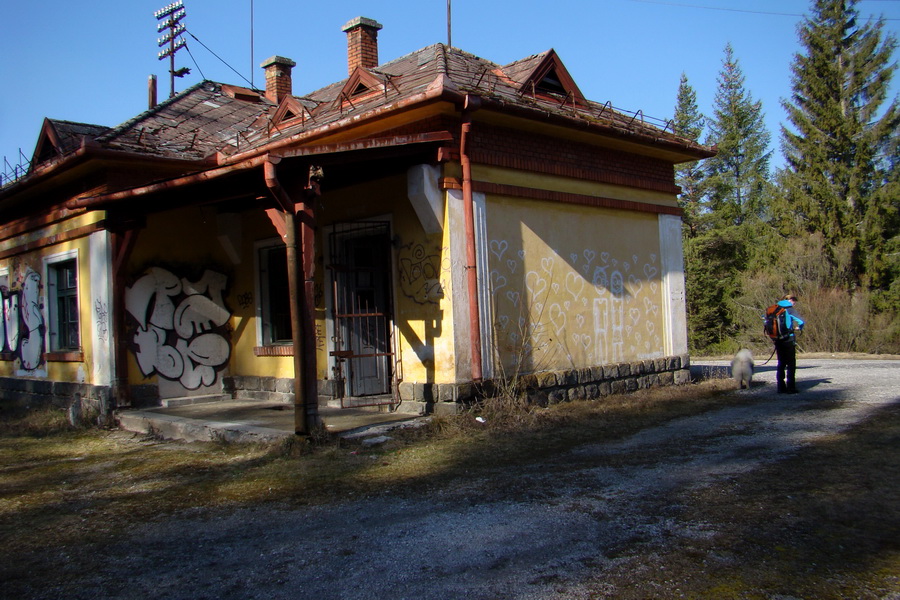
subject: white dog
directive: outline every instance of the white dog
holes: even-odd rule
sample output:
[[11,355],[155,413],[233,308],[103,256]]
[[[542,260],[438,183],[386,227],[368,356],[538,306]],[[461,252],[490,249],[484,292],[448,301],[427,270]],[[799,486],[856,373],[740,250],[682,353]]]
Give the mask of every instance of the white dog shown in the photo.
[[732,376],[739,385],[740,389],[748,388],[749,390],[754,368],[753,357],[751,351],[747,349],[741,349],[734,357],[731,364],[732,370]]

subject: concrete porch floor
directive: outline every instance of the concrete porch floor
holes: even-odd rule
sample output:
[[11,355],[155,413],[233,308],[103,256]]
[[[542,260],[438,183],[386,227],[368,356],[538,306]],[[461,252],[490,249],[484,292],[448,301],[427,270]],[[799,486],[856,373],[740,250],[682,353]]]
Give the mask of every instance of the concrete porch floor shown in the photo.
[[[291,404],[250,401],[224,400],[220,401],[136,410],[126,409],[117,412],[116,420],[121,428],[130,431],[159,435],[164,438],[193,441],[273,442],[294,436],[294,408]],[[394,412],[381,412],[377,407],[355,408],[338,408],[319,406],[319,415],[328,431],[346,438],[357,438],[381,435],[393,428],[421,423],[427,418],[415,414]]]

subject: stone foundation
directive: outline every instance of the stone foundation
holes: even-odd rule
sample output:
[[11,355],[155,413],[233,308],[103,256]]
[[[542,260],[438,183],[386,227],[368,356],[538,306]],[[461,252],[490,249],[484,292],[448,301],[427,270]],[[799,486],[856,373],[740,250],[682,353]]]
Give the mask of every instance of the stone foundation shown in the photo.
[[88,415],[103,416],[108,415],[112,408],[111,392],[109,386],[96,386],[88,384],[55,381],[43,379],[0,377],[0,401],[12,406],[29,409],[37,409],[50,407],[67,409],[71,415],[78,415],[77,422]]
[[[518,392],[526,395],[530,401],[542,406],[579,399],[595,399],[614,394],[622,394],[657,386],[678,385],[690,382],[689,355],[676,356],[626,363],[612,364],[574,370],[540,372],[521,376],[513,385]],[[485,381],[477,386],[471,383],[439,384],[402,382],[399,387],[401,401],[423,402],[430,406],[428,411],[440,414],[455,413],[461,405],[482,398],[496,395],[503,385],[498,382]]]
[[[235,400],[252,400],[268,402],[277,402],[291,404],[294,400],[294,378],[263,377],[257,376],[228,376],[223,379],[223,393],[232,395]],[[332,380],[317,380],[317,387],[320,403],[336,396],[335,388],[336,382]]]

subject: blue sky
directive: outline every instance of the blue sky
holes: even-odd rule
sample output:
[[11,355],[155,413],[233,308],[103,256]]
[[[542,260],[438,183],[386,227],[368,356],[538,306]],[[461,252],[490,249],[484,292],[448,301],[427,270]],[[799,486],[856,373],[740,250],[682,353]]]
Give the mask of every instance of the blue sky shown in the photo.
[[[785,116],[780,101],[790,95],[790,62],[799,48],[795,29],[809,7],[809,0],[574,0],[536,1],[452,0],[452,41],[454,46],[502,65],[554,47],[587,98],[664,121],[672,116],[680,75],[684,71],[697,92],[700,110],[711,113],[725,46],[730,41],[746,77],[746,89],[761,102],[772,137],[773,166],[780,166],[779,127]],[[172,0],[95,0],[83,3],[66,0],[36,0],[6,3],[0,41],[0,158],[16,164],[20,149],[30,158],[44,117],[114,126],[146,110],[148,75],[158,75],[160,101],[169,94],[168,61],[158,60],[156,11]],[[176,92],[205,79],[247,85],[235,70],[259,87],[265,86],[259,63],[275,54],[295,59],[294,93],[301,95],[346,77],[346,39],[341,27],[352,18],[365,15],[384,25],[379,35],[379,56],[381,63],[437,42],[447,43],[447,0],[331,1],[253,0],[253,47],[251,55],[251,0],[185,0],[189,48],[178,52],[176,67],[190,67],[191,75],[176,81]],[[862,17],[884,15],[888,32],[900,33],[900,0],[864,0],[858,4]],[[895,75],[894,94],[900,90],[900,76]]]

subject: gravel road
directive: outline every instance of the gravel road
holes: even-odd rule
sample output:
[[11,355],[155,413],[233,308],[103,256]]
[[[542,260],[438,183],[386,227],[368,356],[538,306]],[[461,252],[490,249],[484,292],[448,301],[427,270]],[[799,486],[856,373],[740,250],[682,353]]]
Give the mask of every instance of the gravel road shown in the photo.
[[[707,523],[684,521],[666,506],[671,495],[720,483],[795,453],[798,448],[856,425],[887,405],[900,401],[900,361],[801,359],[798,372],[799,395],[774,394],[774,364],[757,371],[752,389],[732,392],[747,397],[748,403],[674,421],[614,443],[584,445],[569,453],[527,465],[515,474],[522,493],[492,493],[492,481],[472,479],[444,496],[414,498],[388,496],[355,500],[318,508],[266,507],[226,512],[212,509],[196,510],[171,520],[141,524],[115,545],[103,548],[105,569],[76,573],[78,560],[70,561],[73,587],[46,591],[46,598],[242,598],[442,600],[451,599],[577,599],[617,597],[615,586],[604,583],[601,574],[630,560],[629,548],[634,544],[666,544],[689,538],[714,538],[718,532]],[[695,364],[695,372],[721,372],[727,362]]]

